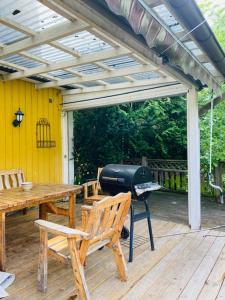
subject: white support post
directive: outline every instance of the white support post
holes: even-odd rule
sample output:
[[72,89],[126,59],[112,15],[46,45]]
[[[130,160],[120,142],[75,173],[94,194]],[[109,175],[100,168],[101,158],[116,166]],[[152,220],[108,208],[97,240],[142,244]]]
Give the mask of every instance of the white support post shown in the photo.
[[74,165],[73,148],[73,111],[69,111],[68,114],[68,121],[67,119],[68,125],[68,180],[69,184],[74,184]]
[[63,111],[61,116],[62,134],[62,180],[65,184],[69,183],[69,169],[68,150],[68,112]]
[[67,112],[63,111],[62,114],[62,154],[63,156],[62,160],[63,168],[63,183],[69,184],[73,184],[74,182],[74,168],[73,149],[73,112],[71,111]]
[[187,96],[187,138],[188,160],[188,208],[189,224],[192,230],[200,229],[201,223],[201,211],[200,178],[200,138],[199,123],[198,108],[197,93],[194,87],[188,91]]

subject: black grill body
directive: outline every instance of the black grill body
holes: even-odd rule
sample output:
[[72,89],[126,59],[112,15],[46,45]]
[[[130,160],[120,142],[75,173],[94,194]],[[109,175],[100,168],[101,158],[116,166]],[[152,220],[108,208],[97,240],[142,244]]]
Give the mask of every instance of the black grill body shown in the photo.
[[148,167],[136,165],[131,165],[111,164],[107,164],[103,169],[100,175],[99,181],[100,181],[102,191],[111,195],[115,195],[121,192],[126,192],[130,191],[133,198],[138,199],[135,190],[135,185],[152,181],[152,175],[150,170]]
[[[129,262],[133,262],[133,250],[134,228],[134,223],[140,220],[147,219],[149,232],[150,241],[151,249],[154,250],[154,243],[150,215],[150,211],[148,203],[148,198],[151,192],[144,192],[138,197],[135,190],[135,185],[141,184],[143,183],[152,182],[152,176],[151,172],[149,168],[144,166],[134,165],[108,164],[102,170],[99,179],[102,191],[111,195],[115,195],[121,192],[126,192],[131,191],[133,200],[141,200],[145,207],[145,211],[140,212],[136,213],[134,207],[136,201],[132,201],[130,209],[130,232],[129,255]],[[127,237],[129,231],[125,226],[122,232],[122,236]]]

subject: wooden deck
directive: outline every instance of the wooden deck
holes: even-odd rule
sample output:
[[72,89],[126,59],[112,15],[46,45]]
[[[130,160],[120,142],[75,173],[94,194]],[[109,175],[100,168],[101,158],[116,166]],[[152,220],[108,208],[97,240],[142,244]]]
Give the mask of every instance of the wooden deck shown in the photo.
[[[168,300],[179,299],[199,299],[204,300],[225,299],[225,241],[224,232],[206,231],[192,234],[158,237],[164,235],[185,232],[189,230],[187,226],[168,221],[153,219],[153,230],[155,237],[155,251],[151,252],[147,238],[147,227],[145,221],[141,221],[136,224],[136,234],[142,237],[140,244],[135,250],[133,263],[128,263],[128,280],[125,284],[118,280],[116,271],[110,249],[104,249],[91,255],[88,259],[85,269],[88,286],[91,292],[92,299],[100,300],[129,299],[164,299]],[[16,279],[12,286],[6,290],[10,293],[9,300],[60,300],[69,299],[74,293],[73,276],[70,268],[60,264],[49,258],[48,293],[44,294],[36,291],[37,264],[39,240],[38,230],[33,226],[33,220],[38,217],[37,209],[32,209],[26,216],[18,214],[7,218],[6,227],[7,259],[7,271],[17,274]],[[63,217],[53,216],[49,219],[64,224]],[[128,248],[124,244],[123,248],[126,258],[128,257]],[[77,221],[80,219],[79,210],[77,210]],[[209,234],[214,236],[204,236]]]

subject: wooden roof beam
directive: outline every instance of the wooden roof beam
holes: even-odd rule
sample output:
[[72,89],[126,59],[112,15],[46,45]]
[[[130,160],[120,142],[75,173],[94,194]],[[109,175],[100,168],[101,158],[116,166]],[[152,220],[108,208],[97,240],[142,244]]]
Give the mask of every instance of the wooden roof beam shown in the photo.
[[48,44],[58,49],[71,55],[75,57],[80,57],[81,55],[78,51],[71,49],[73,48],[68,47],[57,41],[53,41],[49,43]]
[[68,68],[64,68],[64,70],[70,72],[70,73],[75,75],[80,78],[82,78],[84,74],[82,74],[82,73]]
[[[0,65],[3,65],[7,67],[12,68],[16,70],[19,70],[21,74],[22,73],[24,73],[29,69],[22,66],[6,61],[2,60],[0,60]],[[4,79],[5,76],[3,74],[3,78],[5,81],[5,77]]]
[[107,87],[101,86],[90,87],[86,87],[82,89],[77,89],[65,91],[63,92],[63,96],[75,95],[76,94],[90,93],[104,91],[117,90],[126,88],[141,87],[153,85],[159,84],[158,85],[163,84],[161,85],[169,84],[173,84],[178,81],[173,80],[175,79],[168,78],[164,79],[160,78],[153,78],[155,79],[141,80],[137,80],[134,82],[129,82],[114,84],[108,84]]
[[22,56],[31,60],[33,60],[43,64],[48,65],[50,64],[50,61],[44,59],[40,57],[29,53],[24,51],[17,53]]
[[167,86],[158,88],[157,85],[153,86],[149,86],[149,91],[135,91],[131,93],[126,93],[123,95],[116,95],[109,97],[94,99],[90,96],[88,100],[84,101],[79,101],[79,98],[72,98],[71,103],[65,101],[63,104],[63,110],[67,111],[83,109],[99,107],[116,105],[125,103],[143,101],[153,99],[158,99],[163,97],[172,96],[182,95],[187,93],[187,89],[181,84],[177,84],[172,86]]
[[110,85],[106,82],[102,80],[97,80],[97,84],[98,83],[103,86],[107,86]]
[[33,36],[6,46],[2,49],[0,51],[0,58],[4,57],[32,48],[36,47],[42,44],[49,43],[57,39],[59,39],[77,32],[79,32],[87,28],[89,26],[83,22],[77,21],[73,21],[75,22],[66,22],[62,24],[57,25],[47,30],[45,30],[39,33],[37,33]]
[[29,36],[35,36],[36,34],[36,32],[29,28],[24,26],[21,24],[10,19],[4,17],[0,17],[0,23],[4,25],[22,33]]
[[[162,59],[149,50],[148,46],[141,42],[136,36],[131,33],[127,32],[124,28],[112,20],[112,18],[108,17],[107,13],[103,14],[98,9],[98,5],[94,1],[88,0],[84,1],[80,0],[72,1],[74,0],[64,0],[63,5],[64,5],[64,9],[71,12],[72,11],[78,19],[82,20],[89,24],[91,28],[97,29],[100,33],[105,35],[121,46],[129,50],[133,54],[147,63],[150,63],[156,66],[158,66],[163,73],[172,77],[176,80],[178,80],[187,86],[191,87],[193,83],[189,81],[186,77],[176,71],[168,65],[163,64]],[[51,0],[43,0],[44,4],[48,6],[49,5],[45,3]],[[61,0],[56,0],[53,2],[61,3]]]
[[34,68],[30,68],[25,71],[27,72],[18,72],[11,74],[4,75],[5,80],[11,80],[18,79],[26,77],[33,75],[44,73],[49,73],[47,72],[68,68],[75,67],[84,64],[92,63],[98,61],[109,59],[113,57],[116,57],[127,54],[130,52],[127,50],[118,48],[118,49],[107,50],[100,52],[92,54],[87,54],[83,55],[79,58],[75,58],[70,60],[62,61],[53,63],[47,66],[39,66]]
[[131,82],[135,82],[136,80],[130,76],[128,75],[129,76],[124,76],[127,80]]
[[57,84],[55,83],[50,82],[48,83],[38,84],[35,86],[39,89],[53,87],[70,84],[81,83],[99,80],[102,80],[110,78],[117,77],[125,76],[131,74],[133,74],[155,70],[155,68],[151,66],[134,66],[136,67],[131,67],[122,69],[118,69],[113,71],[104,71],[104,72],[87,75],[84,76],[86,77],[80,78],[73,78],[63,79],[57,82]]
[[101,62],[95,62],[94,64],[101,68],[105,70],[111,71],[116,70],[114,68],[110,67],[105,64]]

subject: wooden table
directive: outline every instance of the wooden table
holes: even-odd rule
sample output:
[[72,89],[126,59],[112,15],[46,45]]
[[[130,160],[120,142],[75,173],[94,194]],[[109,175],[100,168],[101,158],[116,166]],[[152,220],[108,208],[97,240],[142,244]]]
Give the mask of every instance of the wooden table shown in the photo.
[[[40,205],[39,217],[47,220],[48,213],[53,213],[66,216],[69,218],[69,227],[75,227],[74,214],[75,202],[76,194],[79,194],[83,188],[81,186],[62,184],[37,184],[29,191],[23,191],[22,188],[15,188],[8,190],[4,190],[0,191],[0,270],[5,270],[5,264],[6,260],[5,255],[5,214],[9,212]],[[68,209],[57,207],[54,202],[64,198],[69,197],[69,205]]]

